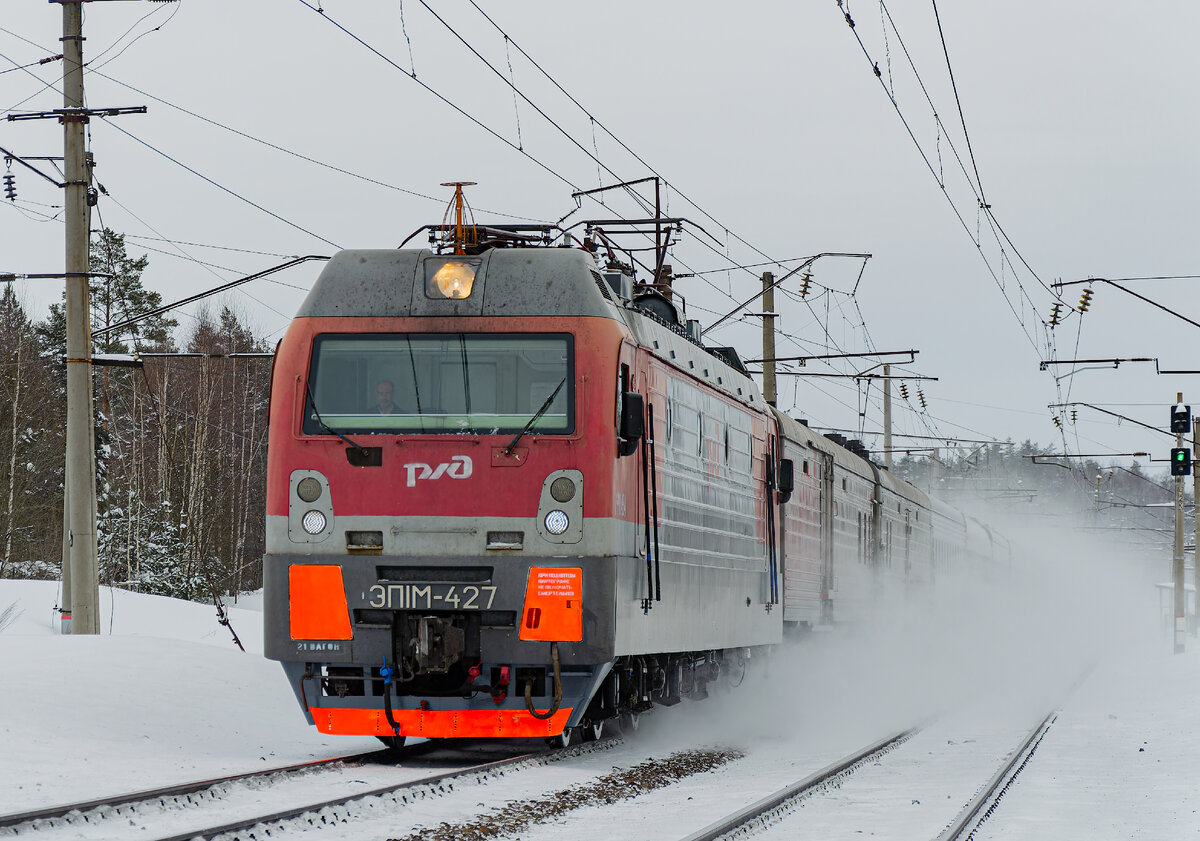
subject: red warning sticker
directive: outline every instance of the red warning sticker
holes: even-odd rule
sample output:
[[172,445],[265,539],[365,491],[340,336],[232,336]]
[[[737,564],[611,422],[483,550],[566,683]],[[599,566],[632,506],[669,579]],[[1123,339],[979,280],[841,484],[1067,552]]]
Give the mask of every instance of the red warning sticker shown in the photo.
[[522,620],[519,635],[520,639],[534,641],[582,641],[582,570],[578,568],[560,568],[532,567],[530,571],[522,614]]

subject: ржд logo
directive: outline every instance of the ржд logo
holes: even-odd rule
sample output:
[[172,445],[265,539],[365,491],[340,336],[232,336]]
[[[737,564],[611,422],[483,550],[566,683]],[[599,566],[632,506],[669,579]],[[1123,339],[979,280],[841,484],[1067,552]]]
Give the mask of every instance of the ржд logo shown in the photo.
[[406,471],[406,487],[415,487],[417,480],[435,480],[446,476],[453,479],[466,479],[472,475],[473,465],[469,456],[463,455],[456,455],[451,458],[450,462],[438,464],[436,468],[424,463],[408,463],[403,466]]

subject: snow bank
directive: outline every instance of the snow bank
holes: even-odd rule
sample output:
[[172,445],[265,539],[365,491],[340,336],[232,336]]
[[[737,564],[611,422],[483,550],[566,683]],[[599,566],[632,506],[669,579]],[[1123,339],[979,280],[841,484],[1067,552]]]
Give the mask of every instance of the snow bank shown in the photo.
[[90,637],[57,635],[56,582],[0,580],[0,612],[16,603],[15,619],[0,632],[0,662],[5,672],[0,707],[0,814],[376,748],[375,740],[322,738],[302,717],[279,665],[262,658],[261,612],[230,607],[231,622],[248,651],[238,651],[210,605],[101,589],[102,634]]

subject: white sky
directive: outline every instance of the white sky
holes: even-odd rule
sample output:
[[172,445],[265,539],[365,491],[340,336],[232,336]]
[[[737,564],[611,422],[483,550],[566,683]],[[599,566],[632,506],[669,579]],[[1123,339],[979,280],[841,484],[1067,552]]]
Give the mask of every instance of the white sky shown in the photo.
[[[853,33],[835,4],[607,3],[600,7],[542,2],[480,3],[495,21],[601,122],[671,183],[669,211],[701,222],[738,264],[764,261],[733,234],[777,261],[826,251],[871,252],[856,298],[849,298],[860,263],[826,258],[814,266],[815,311],[779,295],[780,329],[803,340],[803,350],[781,341],[778,354],[916,349],[929,412],[919,416],[896,399],[896,431],[1062,443],[1046,406],[1059,398],[1052,375],[1038,371],[1052,296],[1006,247],[1006,264],[948,145],[970,166],[931,4],[852,2]],[[441,220],[446,180],[477,180],[469,195],[480,221],[501,219],[483,208],[553,222],[572,208],[572,188],[533,162],[534,157],[580,189],[598,186],[597,164],[522,101],[518,106],[523,156],[452,109],[330,23],[335,20],[403,68],[411,67],[398,0],[323,0],[325,19],[299,0],[156,3],[103,1],[86,5],[87,94],[90,107],[149,105],[149,114],[92,122],[96,177],[112,195],[100,203],[102,223],[129,236],[130,251],[152,259],[144,281],[170,301],[301,254],[327,254],[339,247],[393,247],[420,225]],[[1200,21],[1197,5],[1020,2],[943,4],[939,11],[985,196],[998,222],[1042,281],[1200,274],[1195,248],[1198,134],[1192,43]],[[1090,313],[1070,317],[1055,334],[1058,358],[1158,357],[1165,369],[1196,369],[1195,328],[1110,287],[1098,285]],[[518,141],[512,91],[415,0],[401,6],[418,77],[508,140]],[[429,4],[505,74],[544,111],[623,180],[651,174],[600,128],[560,93],[465,0]],[[1200,407],[1200,381],[1188,376],[1155,376],[1153,365],[1129,364],[1061,380],[1061,394],[1162,427],[1178,390]],[[62,224],[37,218],[61,200],[55,188],[15,166],[21,209],[0,201],[0,272],[62,272]],[[7,0],[0,28],[0,72],[59,51],[60,7],[44,0]],[[819,426],[856,428],[863,397],[853,380],[782,378],[780,405]],[[312,263],[230,296],[261,332],[277,338],[320,268]],[[1065,443],[1082,453],[1148,451],[1165,460],[1169,439],[1081,407]],[[757,289],[756,275],[770,266],[679,281],[690,315],[707,325]],[[59,63],[0,74],[0,112],[61,108]],[[0,122],[0,145],[21,155],[61,155],[61,130],[54,121]],[[149,95],[310,158],[437,199],[437,203],[325,169],[192,118]],[[960,224],[863,55],[858,34],[936,170],[939,148],[947,191],[970,231]],[[1188,280],[1131,283],[1131,288],[1200,320]],[[717,269],[729,264],[689,231],[671,259],[677,271]],[[710,338],[757,358],[760,331],[754,320],[717,330]],[[56,281],[28,281],[20,289],[39,316],[61,289]],[[641,213],[614,194],[611,209],[587,203],[571,220]],[[293,224],[286,224],[187,172],[123,131]],[[897,29],[946,128],[940,133],[898,39]],[[877,385],[861,422],[869,430],[882,428]],[[807,370],[853,372],[870,366],[857,360]],[[258,254],[160,242],[134,236],[265,252]],[[222,268],[209,269],[178,256],[180,251]],[[1078,285],[1062,293],[1068,305],[1079,301]],[[830,343],[821,326],[828,303]]]

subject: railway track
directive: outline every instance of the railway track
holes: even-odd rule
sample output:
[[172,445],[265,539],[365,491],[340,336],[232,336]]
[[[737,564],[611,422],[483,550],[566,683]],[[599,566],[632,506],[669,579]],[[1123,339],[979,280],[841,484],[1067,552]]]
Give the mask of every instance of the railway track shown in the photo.
[[[451,792],[456,781],[482,781],[525,767],[539,766],[566,757],[611,748],[620,740],[608,739],[557,751],[542,749],[494,760],[463,764],[434,774],[424,773],[437,764],[404,768],[417,775],[370,786],[361,771],[373,761],[381,773],[400,770],[386,761],[397,753],[381,751],[205,781],[0,817],[0,837],[106,839],[136,835],[156,841],[179,841],[250,838],[260,827],[297,820],[305,825],[334,824],[350,819],[358,808],[373,809],[377,804],[358,804],[374,797],[401,807],[413,800]],[[273,802],[290,799],[282,787],[295,787],[288,804],[263,812],[263,791],[269,788]],[[401,756],[421,755],[420,745],[406,750]],[[313,797],[313,791],[323,792],[325,796]]]
[[799,806],[802,801],[829,788],[837,786],[863,766],[869,764],[905,743],[918,732],[918,728],[910,728],[869,745],[844,758],[733,813],[686,837],[681,841],[714,841],[719,838],[753,833],[758,827],[770,824]]
[[942,834],[938,836],[937,841],[969,841],[976,829],[992,815],[1007,791],[1029,762],[1057,717],[1057,710],[1050,713],[1030,731],[1027,737],[1018,748],[1013,751],[996,773],[971,801],[964,807]]
[[[912,728],[878,741],[814,773],[728,815],[685,837],[682,841],[712,841],[750,836],[770,828],[812,796],[838,787],[855,772],[905,743],[918,732],[919,728]],[[1057,717],[1056,711],[1048,714],[1026,734],[1021,743],[1007,755],[1000,767],[936,838],[935,841],[970,841],[978,827],[994,813],[1005,794],[1028,764]]]
[[153,789],[116,795],[22,812],[0,815],[0,829],[19,826],[37,821],[53,821],[76,812],[83,814],[106,808],[113,809],[132,804],[177,798],[210,790],[226,784],[259,779],[268,779],[274,775],[286,775],[339,764],[370,761],[377,758],[381,759],[393,753],[388,749],[265,769],[260,771],[237,774]]

